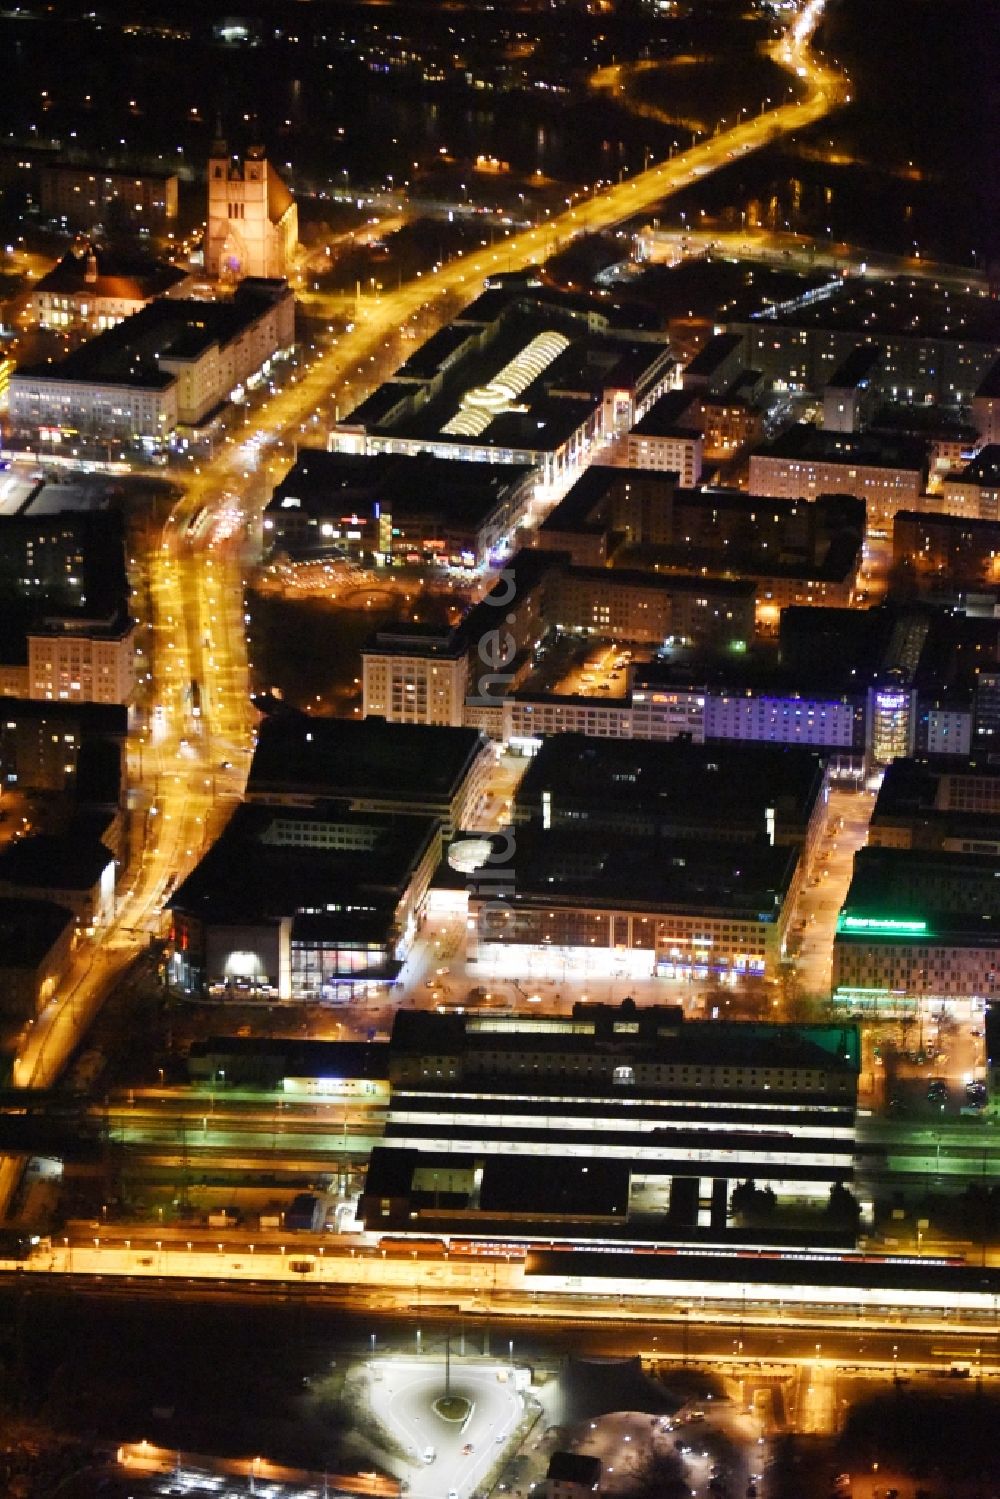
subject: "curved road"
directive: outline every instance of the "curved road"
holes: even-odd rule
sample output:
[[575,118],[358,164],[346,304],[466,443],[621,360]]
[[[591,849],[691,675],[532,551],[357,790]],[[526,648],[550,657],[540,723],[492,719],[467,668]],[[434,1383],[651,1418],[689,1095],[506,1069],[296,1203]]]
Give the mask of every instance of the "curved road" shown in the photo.
[[[230,442],[215,459],[195,471],[165,528],[158,551],[147,560],[152,611],[154,700],[161,710],[162,736],[156,747],[136,737],[131,746],[135,787],[149,799],[142,863],[120,897],[117,916],[72,986],[67,986],[31,1031],[14,1065],[15,1085],[44,1089],[57,1078],[111,987],[139,951],[158,920],[167,894],[192,866],[232,808],[245,778],[253,742],[254,712],[249,700],[242,564],[238,541],[215,541],[212,524],[192,540],[184,532],[202,506],[213,519],[238,510],[247,526],[255,520],[264,485],[249,467],[241,444]],[[805,96],[735,126],[622,183],[600,190],[543,225],[505,237],[498,247],[469,253],[415,278],[367,308],[364,320],[331,348],[319,352],[262,406],[257,418],[275,446],[298,441],[302,423],[350,388],[355,399],[371,377],[372,366],[407,321],[426,313],[430,324],[444,320],[457,299],[472,298],[492,271],[536,263],[581,233],[602,230],[649,208],[735,158],[816,121],[851,94],[845,77],[812,55],[809,42],[822,14],[823,0],[808,0],[770,51],[775,61],[797,78]],[[0,1164],[0,1217],[7,1210],[20,1174],[21,1162],[6,1156]],[[192,732],[188,696],[193,679],[201,685],[202,713]]]

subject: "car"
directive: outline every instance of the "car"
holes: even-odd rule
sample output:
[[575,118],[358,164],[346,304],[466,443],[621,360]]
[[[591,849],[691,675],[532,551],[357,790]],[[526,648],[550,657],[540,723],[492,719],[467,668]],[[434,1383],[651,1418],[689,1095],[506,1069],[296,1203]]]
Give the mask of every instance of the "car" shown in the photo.
[[505,1434],[498,1434],[495,1439],[496,1445],[502,1445],[506,1440]]
[[459,1499],[458,1492],[456,1488],[450,1488],[448,1492],[448,1499]]
[[433,1445],[428,1444],[424,1449],[422,1455],[422,1459],[425,1464],[430,1464],[434,1462],[436,1457],[436,1450]]
[[464,1456],[470,1456],[474,1451],[474,1443],[468,1442],[462,1447],[462,1452]]

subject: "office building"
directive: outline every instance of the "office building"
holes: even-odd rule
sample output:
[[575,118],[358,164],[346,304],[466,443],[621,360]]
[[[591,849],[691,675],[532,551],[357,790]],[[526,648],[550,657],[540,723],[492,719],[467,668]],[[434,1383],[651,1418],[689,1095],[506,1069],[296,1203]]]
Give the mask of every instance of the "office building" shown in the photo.
[[1000,992],[1000,894],[995,851],[984,855],[933,848],[872,846],[856,854],[853,878],[838,920],[833,957],[833,1001],[849,1009],[877,1014],[905,1014],[933,1005],[967,1016]]
[[490,743],[474,729],[406,723],[392,724],[374,716],[359,721],[281,712],[265,719],[260,727],[246,788],[247,801],[308,809],[334,802],[354,812],[396,813],[437,819],[448,835],[457,827],[475,825],[495,755]]
[[207,222],[204,251],[206,273],[215,280],[238,281],[244,278],[286,279],[290,274],[298,241],[298,215],[295,200],[261,147],[251,147],[243,159],[229,154],[224,141],[216,141],[208,163]]
[[64,228],[83,230],[127,228],[152,232],[161,231],[178,217],[178,176],[173,173],[142,170],[132,172],[121,169],[90,166],[65,162],[54,162],[39,167],[40,208],[43,218],[58,220]]
[[257,802],[239,807],[223,833],[168,900],[173,922],[171,976],[177,986],[221,999],[269,996],[318,1003],[350,1002],[394,983],[423,918],[428,885],[441,856],[441,825],[434,817],[355,812],[331,804],[317,809]]
[[868,530],[887,532],[897,510],[917,508],[928,478],[927,445],[913,439],[854,433],[829,432],[800,423],[757,450],[750,457],[749,486],[751,493],[793,499],[814,498],[821,493],[849,494],[866,501]]
[[263,520],[267,552],[297,558],[345,556],[381,567],[403,562],[437,564],[480,570],[496,565],[515,548],[518,531],[526,525],[535,482],[534,470],[526,466],[502,463],[452,463],[426,453],[406,455],[385,453],[366,455],[300,449],[295,465],[275,489]]
[[1000,856],[1000,768],[985,759],[978,761],[957,757],[953,759],[899,758],[886,767],[872,814],[868,836],[868,846]]
[[[796,1241],[795,1230],[779,1228],[782,1205],[823,1207],[834,1184],[852,1181],[859,1045],[851,1025],[788,1026],[687,1021],[678,1007],[637,1007],[628,999],[619,1007],[577,1004],[571,1016],[480,1016],[399,1011],[390,1042],[391,1101],[384,1140],[372,1153],[360,1210],[367,1230],[420,1235],[452,1232],[517,1240],[740,1243]],[[732,1202],[735,1187],[749,1180],[776,1193],[778,1213],[767,1228],[741,1223]],[[824,1236],[820,1215],[808,1234]]]
[[96,335],[136,314],[158,296],[180,296],[190,280],[186,273],[169,264],[127,255],[90,241],[79,241],[34,286],[28,305],[28,315],[39,327]]
[[259,371],[269,369],[271,359],[288,352],[294,343],[294,298],[284,281],[244,281],[230,299],[217,302],[162,298],[86,343],[56,363],[17,369],[11,383],[10,418],[12,427],[33,440],[59,445],[79,437],[140,442],[149,449],[165,446],[179,426],[196,428],[209,422]]

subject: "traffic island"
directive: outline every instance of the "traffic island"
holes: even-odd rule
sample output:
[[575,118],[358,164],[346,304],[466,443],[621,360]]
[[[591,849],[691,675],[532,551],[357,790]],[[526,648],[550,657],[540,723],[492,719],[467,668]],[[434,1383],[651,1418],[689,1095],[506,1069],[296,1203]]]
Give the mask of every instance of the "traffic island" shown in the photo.
[[463,1396],[456,1394],[445,1394],[434,1400],[432,1404],[432,1409],[441,1419],[455,1424],[462,1425],[471,1417],[474,1409],[474,1404]]

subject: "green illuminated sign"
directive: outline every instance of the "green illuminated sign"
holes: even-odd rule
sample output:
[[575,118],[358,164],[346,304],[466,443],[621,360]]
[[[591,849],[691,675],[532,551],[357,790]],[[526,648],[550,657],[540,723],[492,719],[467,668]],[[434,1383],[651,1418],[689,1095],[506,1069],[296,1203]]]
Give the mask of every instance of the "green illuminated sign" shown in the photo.
[[841,916],[838,923],[838,931],[865,933],[872,935],[903,936],[919,936],[927,934],[927,924],[925,920],[845,916]]

